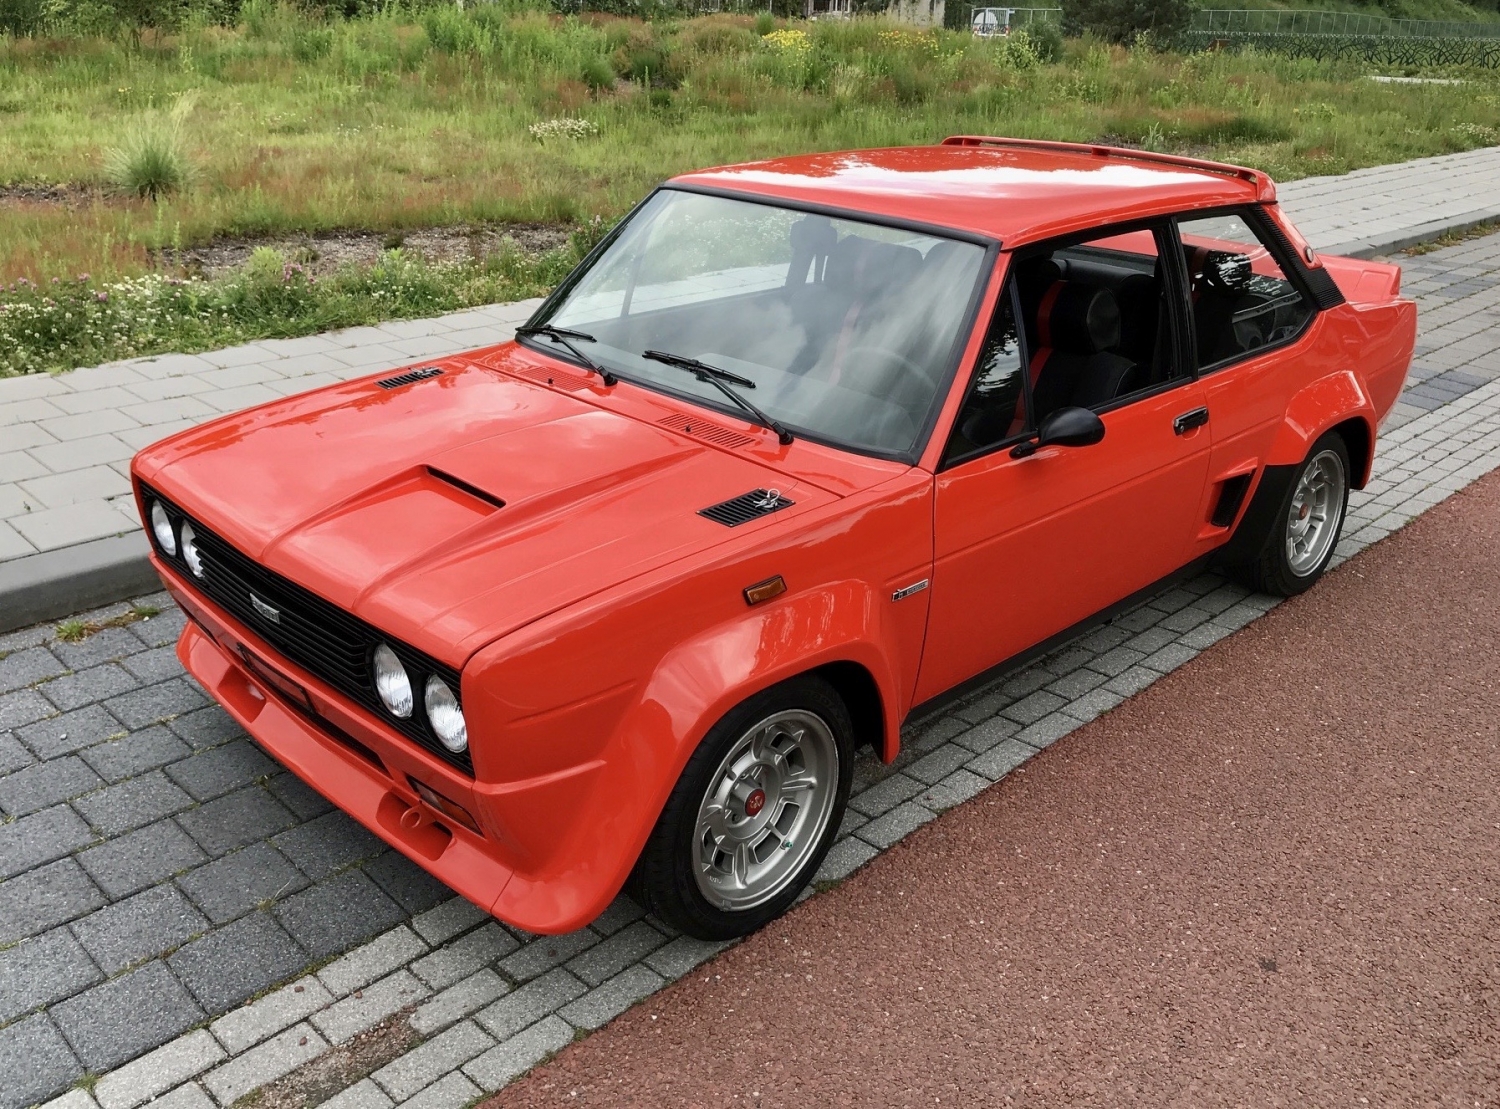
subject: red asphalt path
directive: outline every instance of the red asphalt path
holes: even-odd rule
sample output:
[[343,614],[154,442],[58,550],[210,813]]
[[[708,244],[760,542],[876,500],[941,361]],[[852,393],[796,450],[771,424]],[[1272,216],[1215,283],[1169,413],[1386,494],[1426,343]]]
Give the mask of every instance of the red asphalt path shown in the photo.
[[1500,473],[1491,475],[1335,571],[1307,596],[1289,602],[1047,751],[971,802],[926,826],[855,875],[501,1092],[488,1107],[576,1105],[1397,1106],[1500,1106]]

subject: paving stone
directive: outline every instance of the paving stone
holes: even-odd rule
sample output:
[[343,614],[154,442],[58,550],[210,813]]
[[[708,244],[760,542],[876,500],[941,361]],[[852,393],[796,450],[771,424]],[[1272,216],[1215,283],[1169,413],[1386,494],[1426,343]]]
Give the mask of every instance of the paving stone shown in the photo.
[[976,754],[984,753],[1017,733],[1021,726],[1015,722],[1000,716],[979,724],[956,737],[955,742]]
[[312,788],[290,773],[281,773],[273,776],[267,784],[269,791],[300,820],[308,821],[333,810],[333,806]]
[[146,647],[159,647],[175,644],[186,622],[185,617],[175,606],[169,607],[163,606],[163,611],[157,616],[137,621],[129,625],[129,630]]
[[559,1015],[574,1026],[590,1030],[597,1029],[642,999],[655,992],[667,983],[662,977],[645,965],[636,965],[625,970],[559,1010]]
[[68,668],[43,646],[15,651],[0,659],[0,693],[6,693],[33,685],[44,680],[67,672]]
[[181,815],[178,819],[184,829],[208,854],[217,857],[237,848],[262,840],[295,824],[297,820],[263,788],[251,786],[208,802]]
[[200,1029],[182,1036],[102,1077],[94,1087],[94,1095],[101,1109],[132,1109],[195,1077],[225,1058],[225,1053],[207,1030]]
[[175,948],[208,927],[208,922],[174,886],[168,884],[153,888],[99,910],[73,923],[72,931],[97,965],[110,975],[145,959],[152,958]]
[[221,1013],[296,973],[307,964],[307,955],[277,924],[267,913],[254,913],[215,930],[183,947],[168,958],[168,964],[208,1013]]
[[0,779],[0,808],[13,817],[32,813],[77,796],[103,785],[103,780],[84,762],[76,756],[67,756],[33,765]]
[[105,702],[106,707],[125,724],[132,729],[169,719],[204,706],[207,700],[202,693],[184,678],[177,678],[112,698]]
[[1159,625],[1133,637],[1126,646],[1148,655],[1175,641],[1178,633]]
[[187,756],[191,750],[182,740],[164,727],[155,726],[127,734],[124,738],[95,745],[81,751],[79,756],[108,782],[117,782],[161,767]]
[[555,1016],[548,1016],[531,1027],[498,1044],[465,1066],[462,1072],[489,1093],[497,1090],[562,1048],[574,1039],[574,1030],[567,1022]]
[[335,810],[322,817],[296,826],[273,837],[271,842],[305,874],[316,881],[385,850],[381,841],[341,811]]
[[868,822],[868,818],[852,809],[846,807],[844,815],[836,834],[836,839],[842,839],[851,834],[864,824]]
[[77,751],[112,738],[122,738],[128,729],[102,706],[93,705],[20,728],[18,736],[40,759],[54,759],[58,756]]
[[140,652],[120,659],[120,665],[138,680],[145,683],[156,683],[182,674],[183,669],[172,645],[138,651]]
[[1055,712],[1025,728],[1015,738],[1026,745],[1040,749],[1047,747],[1059,739],[1076,729],[1079,725],[1077,720],[1061,712]]
[[64,859],[11,878],[0,884],[0,946],[43,932],[102,906],[105,902],[104,896],[73,859]]
[[561,935],[540,937],[525,944],[521,949],[502,961],[500,969],[514,981],[523,982],[567,961],[599,941],[600,937],[590,929],[586,928]]
[[374,1072],[370,1077],[398,1103],[414,1096],[494,1045],[495,1041],[475,1024],[465,1021],[434,1037]]
[[306,976],[225,1014],[209,1026],[213,1034],[229,1053],[236,1055],[331,1004],[335,1000],[315,976]]
[[153,962],[53,1006],[49,1012],[85,1066],[95,1073],[103,1073],[169,1040],[202,1020],[205,1014],[162,962]]
[[940,781],[931,786],[916,798],[918,803],[936,812],[941,812],[969,800],[991,784],[987,779],[963,769],[957,769]]
[[997,781],[1036,754],[1035,749],[1015,739],[1007,739],[969,762],[966,769],[992,781]]
[[70,711],[137,688],[140,683],[120,666],[110,663],[53,679],[35,688],[61,711]]
[[398,852],[389,851],[362,867],[363,872],[408,914],[420,913],[451,898],[455,892],[439,880]]
[[84,1073],[84,1069],[47,1015],[43,1012],[6,1028],[0,1038],[0,1074],[5,1077],[0,1085],[0,1109],[23,1109],[59,1094]]
[[849,805],[857,811],[871,817],[879,816],[921,791],[924,784],[897,772],[877,784],[850,798]]
[[0,951],[0,1025],[33,1009],[67,997],[101,980],[103,975],[67,928],[58,928]]
[[453,1072],[406,1101],[399,1104],[402,1109],[462,1109],[482,1096],[483,1091],[461,1072]]
[[268,843],[258,842],[186,873],[178,879],[178,884],[212,922],[220,924],[241,916],[267,901],[281,898],[307,887],[309,881]]
[[332,1044],[342,1044],[400,1010],[429,996],[431,991],[407,971],[401,970],[347,997],[311,1017],[311,1022]]
[[1091,721],[1124,701],[1122,696],[1107,689],[1097,689],[1092,692],[1071,702],[1063,711],[1084,723]]
[[878,853],[875,848],[860,839],[851,837],[837,842],[828,852],[813,879],[813,883],[840,881],[872,858]]
[[884,815],[872,820],[858,831],[858,837],[882,849],[890,847],[921,825],[933,819],[936,814],[920,805],[910,802],[905,802]]
[[277,917],[290,934],[317,958],[338,954],[402,922],[406,914],[357,869],[322,882],[287,899],[276,910]]
[[392,929],[371,942],[341,957],[322,969],[318,974],[319,979],[334,997],[342,997],[408,964],[428,951],[427,944],[405,926]]
[[159,772],[151,772],[79,798],[74,803],[74,807],[103,835],[116,835],[142,826],[185,809],[192,804],[192,799]]
[[197,801],[208,801],[237,789],[254,784],[258,779],[269,776],[277,769],[276,764],[247,739],[241,739],[196,754],[167,768],[167,774]]
[[411,971],[434,989],[443,989],[465,977],[482,967],[496,963],[516,950],[521,945],[514,937],[493,920],[481,927],[412,963]]
[[565,970],[557,968],[520,987],[483,1010],[476,1016],[476,1021],[497,1040],[503,1041],[554,1012],[587,992],[588,987]]
[[98,1109],[97,1104],[89,1091],[80,1087],[76,1087],[52,1100],[42,1104],[39,1109]]
[[1161,673],[1143,666],[1136,666],[1128,669],[1108,682],[1104,688],[1108,691],[1127,697],[1132,696],[1148,687],[1161,677]]
[[[69,670],[82,671],[142,651],[142,644],[126,627],[105,627],[74,644],[58,639],[50,644],[51,651]],[[83,619],[88,620],[90,614],[85,614]]]
[[1145,656],[1141,652],[1125,647],[1116,647],[1098,657],[1088,664],[1089,668],[1112,678],[1123,672],[1142,660]]
[[201,750],[217,746],[243,736],[245,731],[218,705],[211,706],[179,716],[168,725],[173,732],[197,750]]
[[675,938],[642,961],[669,981],[676,980],[714,956],[734,945],[738,941],[706,941],[683,935]]
[[0,776],[6,775],[32,764],[36,759],[12,733],[4,732],[0,734]]
[[67,805],[58,805],[0,826],[0,879],[8,878],[67,855],[76,849],[93,841],[96,837],[88,825]]
[[491,918],[489,914],[461,896],[452,898],[413,918],[410,926],[426,941],[435,947]]
[[631,965],[640,961],[649,953],[667,942],[667,938],[643,921],[639,921],[613,936],[592,947],[566,964],[568,970],[590,986],[598,986]]
[[411,1027],[423,1035],[431,1035],[497,1000],[509,991],[509,985],[492,970],[486,967],[453,984],[417,1008],[410,1019]]
[[628,896],[620,893],[589,926],[593,930],[605,936],[610,936],[645,916],[645,910]]
[[269,1040],[233,1058],[206,1074],[201,1081],[221,1105],[229,1106],[240,1098],[281,1077],[328,1050],[329,1044],[310,1025],[303,1023],[294,1026]]
[[81,853],[78,860],[91,877],[114,899],[122,898],[206,861],[204,853],[170,818],[112,840]]
[[366,1078],[326,1101],[322,1102],[318,1109],[391,1109],[395,1102],[370,1079]]
[[906,774],[929,786],[939,781],[973,757],[966,748],[950,743],[914,762],[905,769]]
[[0,695],[0,729],[9,730],[18,729],[46,718],[55,714],[55,707],[33,689],[24,689]]

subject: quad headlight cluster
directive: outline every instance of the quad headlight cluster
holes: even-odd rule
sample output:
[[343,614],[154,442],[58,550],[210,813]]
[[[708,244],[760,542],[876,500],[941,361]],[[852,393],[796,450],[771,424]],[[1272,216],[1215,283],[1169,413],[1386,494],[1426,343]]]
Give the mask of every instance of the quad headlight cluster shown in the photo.
[[[466,722],[457,698],[446,682],[436,675],[429,675],[423,689],[423,704],[431,731],[449,752],[456,754],[464,752],[468,746]],[[382,704],[391,715],[403,720],[411,717],[415,709],[415,694],[410,676],[395,652],[387,643],[381,642],[373,653],[372,668],[375,687]]]
[[174,516],[160,500],[151,499],[147,511],[152,535],[160,551],[168,557],[181,559],[194,577],[201,580],[206,573],[198,546],[196,533],[191,522],[184,518]]

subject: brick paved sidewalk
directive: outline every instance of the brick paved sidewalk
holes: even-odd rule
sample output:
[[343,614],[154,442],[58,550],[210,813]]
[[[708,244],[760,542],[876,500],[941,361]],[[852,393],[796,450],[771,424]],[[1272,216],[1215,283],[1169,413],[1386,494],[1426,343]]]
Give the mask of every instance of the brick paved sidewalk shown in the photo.
[[[298,339],[265,341],[214,352],[133,360],[54,376],[38,375],[0,380],[0,562],[132,535],[131,553],[143,561],[146,550],[127,480],[129,458],[142,446],[207,418],[292,393],[408,363],[507,340],[539,302],[533,300],[472,310],[433,319],[395,322]],[[1380,242],[1406,241],[1487,214],[1500,216],[1500,147],[1289,183],[1279,188],[1284,205],[1315,245],[1338,252]],[[1459,342],[1443,356],[1451,370],[1472,360],[1472,346]],[[1482,345],[1488,339],[1457,327],[1450,334]],[[1427,342],[1446,346],[1450,332],[1431,330]]]
[[[336,1109],[460,1107],[689,970],[718,949],[674,934],[623,898],[590,927],[563,937],[533,937],[493,922],[374,839],[266,758],[180,670],[170,649],[182,620],[161,594],[145,601],[164,610],[144,620],[127,604],[84,616],[111,625],[72,645],[46,625],[0,637],[0,1099],[0,1109],[17,1109],[62,1094],[60,1109],[131,1109],[160,1094],[162,1109],[213,1109],[279,1080]],[[1037,752],[1256,618],[1275,603],[1205,573],[906,732],[906,750],[894,768],[861,759],[848,819],[819,879],[836,881],[943,810],[966,800]],[[1500,235],[1427,254],[1410,267],[1424,330],[1404,408],[1409,422],[1383,437],[1371,487],[1353,498],[1341,560],[1500,464],[1500,345],[1455,337],[1435,348],[1432,333],[1454,328],[1473,336],[1494,325],[1500,290]],[[1470,376],[1453,377],[1460,354]],[[64,1093],[88,1074],[99,1080]]]

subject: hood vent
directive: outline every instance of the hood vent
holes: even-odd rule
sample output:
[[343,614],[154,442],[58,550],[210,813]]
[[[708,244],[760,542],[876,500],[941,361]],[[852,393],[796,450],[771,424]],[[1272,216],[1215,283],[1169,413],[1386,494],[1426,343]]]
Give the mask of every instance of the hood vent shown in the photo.
[[427,472],[434,478],[458,489],[496,508],[505,508],[504,500],[472,484],[428,465]]
[[658,425],[698,438],[715,445],[731,449],[747,447],[754,443],[753,439],[705,420],[691,418],[685,414],[676,413],[657,421]]
[[390,377],[378,380],[376,384],[383,389],[390,390],[440,375],[445,372],[440,368],[435,366],[428,366],[409,371]]
[[502,367],[505,373],[540,384],[569,388],[576,388],[590,384],[589,376],[583,372],[571,372],[548,367],[519,364],[507,364]]
[[795,504],[775,490],[758,489],[710,507],[700,510],[698,514],[728,527],[734,527]]

